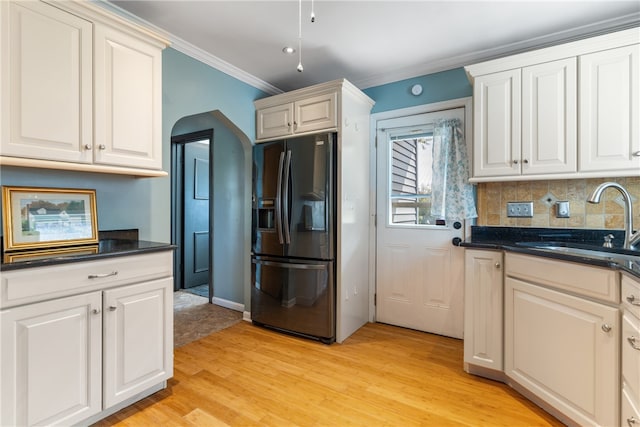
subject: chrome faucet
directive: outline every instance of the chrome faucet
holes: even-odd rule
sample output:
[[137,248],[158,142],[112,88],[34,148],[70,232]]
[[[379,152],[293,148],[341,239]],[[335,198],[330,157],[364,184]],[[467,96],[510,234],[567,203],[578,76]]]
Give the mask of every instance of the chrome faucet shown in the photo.
[[617,183],[613,182],[606,182],[599,185],[590,196],[587,201],[596,204],[600,202],[601,196],[604,190],[610,187],[618,190],[622,195],[624,206],[624,222],[625,230],[624,249],[635,249],[635,246],[640,243],[640,230],[634,233],[633,226],[633,217],[631,196],[625,188]]

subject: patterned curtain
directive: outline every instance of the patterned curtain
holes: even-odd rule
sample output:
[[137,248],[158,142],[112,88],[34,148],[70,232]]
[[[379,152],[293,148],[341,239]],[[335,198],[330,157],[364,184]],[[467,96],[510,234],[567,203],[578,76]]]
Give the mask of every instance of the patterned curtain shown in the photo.
[[431,211],[432,215],[449,221],[476,218],[477,214],[475,203],[475,187],[468,183],[469,177],[469,166],[466,146],[460,119],[445,119],[436,121],[434,129],[433,156],[433,174]]

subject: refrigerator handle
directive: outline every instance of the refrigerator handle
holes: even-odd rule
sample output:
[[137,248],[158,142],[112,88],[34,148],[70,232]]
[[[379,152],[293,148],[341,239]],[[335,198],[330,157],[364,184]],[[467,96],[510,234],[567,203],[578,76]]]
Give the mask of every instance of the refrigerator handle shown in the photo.
[[278,171],[277,178],[277,185],[275,205],[275,226],[279,241],[280,245],[284,243],[282,227],[282,175],[283,171],[284,157],[285,153],[281,152],[280,154]]
[[279,267],[288,269],[309,270],[326,270],[327,266],[323,264],[300,264],[281,262],[270,261],[253,259],[251,263],[258,265],[264,265],[268,266]]
[[286,245],[291,243],[290,235],[289,216],[289,181],[290,177],[291,157],[291,150],[288,150],[287,152],[285,164],[284,168],[283,197],[282,205],[283,213],[283,222],[284,234]]

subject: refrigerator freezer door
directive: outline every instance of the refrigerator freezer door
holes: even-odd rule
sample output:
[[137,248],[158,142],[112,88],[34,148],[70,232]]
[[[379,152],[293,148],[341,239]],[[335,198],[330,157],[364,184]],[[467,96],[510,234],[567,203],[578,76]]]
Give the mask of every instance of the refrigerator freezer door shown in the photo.
[[285,256],[298,258],[321,259],[334,259],[334,234],[333,229],[335,216],[334,191],[334,146],[334,134],[321,134],[297,138],[287,141],[285,160],[285,186],[283,190],[284,226],[285,239],[288,244],[285,249]]
[[284,241],[283,237],[281,204],[282,190],[282,172],[284,165],[285,141],[271,142],[254,146],[253,159],[254,163],[253,170],[252,249],[254,253],[280,256],[284,255]]
[[335,338],[335,311],[334,306],[335,290],[332,261],[309,262],[293,262],[280,259],[264,257],[253,257],[252,265],[251,319],[255,322],[278,329],[320,339],[325,342],[332,342]]

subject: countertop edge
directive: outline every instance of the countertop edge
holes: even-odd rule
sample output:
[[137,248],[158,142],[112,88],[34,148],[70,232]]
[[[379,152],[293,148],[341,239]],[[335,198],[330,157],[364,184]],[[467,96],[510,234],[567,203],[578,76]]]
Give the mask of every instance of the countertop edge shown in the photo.
[[102,253],[75,255],[69,255],[31,260],[9,263],[0,263],[0,272],[4,272],[32,268],[44,267],[74,263],[100,260],[111,258],[152,253],[170,250],[174,250],[178,247],[173,244],[162,243],[146,241],[140,241],[137,243],[143,243],[148,246],[140,247],[119,249]]
[[634,277],[640,280],[640,272],[631,269],[613,260],[609,261],[605,260],[600,260],[567,253],[554,253],[533,248],[522,247],[507,243],[485,242],[475,242],[463,241],[457,246],[473,249],[499,250],[512,252],[566,261],[575,262],[592,266],[607,268],[618,270]]

